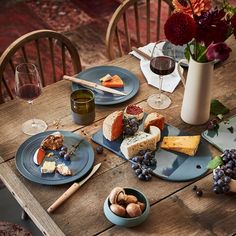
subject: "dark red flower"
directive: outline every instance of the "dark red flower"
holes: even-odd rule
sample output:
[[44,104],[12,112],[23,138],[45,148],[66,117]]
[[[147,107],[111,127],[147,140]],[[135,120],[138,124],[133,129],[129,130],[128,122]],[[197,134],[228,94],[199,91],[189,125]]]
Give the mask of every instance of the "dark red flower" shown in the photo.
[[232,17],[231,19],[231,23],[233,30],[233,32],[236,39],[236,12]]
[[222,62],[229,58],[229,54],[232,50],[228,47],[226,43],[222,42],[218,43],[209,45],[207,49],[206,56],[209,62],[210,61],[217,60],[217,59],[221,61]]
[[195,22],[192,17],[186,14],[182,13],[173,13],[168,19],[165,24],[164,27],[165,35],[167,39],[168,40],[172,43],[176,45],[183,45],[191,41],[195,36],[196,30],[196,26]]
[[214,42],[215,43],[219,42],[223,42],[227,39],[228,35],[229,24],[230,22],[225,19],[225,14],[226,14],[223,9],[219,11],[216,7],[214,10],[207,12],[202,13],[201,16],[196,16],[195,18],[197,25],[196,39],[198,42],[202,42],[207,46]]

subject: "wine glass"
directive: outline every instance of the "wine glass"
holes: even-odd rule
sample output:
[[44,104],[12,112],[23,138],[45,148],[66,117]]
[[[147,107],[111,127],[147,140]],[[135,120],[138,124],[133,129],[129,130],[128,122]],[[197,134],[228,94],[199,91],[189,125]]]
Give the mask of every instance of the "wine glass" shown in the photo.
[[153,57],[150,62],[150,68],[152,72],[158,75],[159,75],[159,91],[157,94],[153,94],[148,97],[147,102],[149,106],[155,109],[165,109],[169,107],[171,103],[171,99],[166,95],[162,93],[162,90],[163,76],[171,74],[175,69],[175,49],[172,45],[168,45],[168,47],[166,47],[161,43],[156,43],[152,52]]
[[15,75],[15,80],[16,96],[17,96],[22,99],[27,101],[29,103],[31,119],[26,121],[22,125],[22,130],[25,134],[32,135],[45,131],[47,128],[47,124],[42,120],[33,118],[33,114],[32,110],[33,100],[38,97],[39,97],[42,92],[42,87],[40,78],[39,73],[35,65],[30,63],[21,63],[23,64],[19,64],[16,68]]

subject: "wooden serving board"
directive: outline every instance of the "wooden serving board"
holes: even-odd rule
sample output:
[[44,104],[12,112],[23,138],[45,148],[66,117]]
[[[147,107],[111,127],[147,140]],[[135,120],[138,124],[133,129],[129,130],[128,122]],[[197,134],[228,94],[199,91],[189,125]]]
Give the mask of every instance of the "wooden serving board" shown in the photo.
[[[177,128],[167,124],[166,123],[161,135],[161,141],[157,145],[157,149],[155,155],[157,162],[156,166],[152,168],[155,175],[161,178],[172,181],[188,181],[193,179],[198,178],[203,175],[207,172],[207,165],[211,158],[211,154],[204,140],[200,142],[197,153],[192,157],[185,154],[180,153],[172,151],[168,151],[160,148],[160,144],[164,136],[173,135],[185,135]],[[102,128],[96,132],[96,133],[92,135],[92,140],[95,142],[111,151],[120,157],[126,159],[120,150],[120,146],[122,142],[122,137],[114,141],[110,141],[106,139],[103,135]],[[143,129],[141,124],[140,129],[141,130]]]

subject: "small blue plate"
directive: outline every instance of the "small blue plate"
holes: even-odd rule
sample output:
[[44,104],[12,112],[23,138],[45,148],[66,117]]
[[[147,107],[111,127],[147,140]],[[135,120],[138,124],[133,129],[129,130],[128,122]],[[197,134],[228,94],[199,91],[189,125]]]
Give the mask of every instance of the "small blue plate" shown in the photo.
[[[155,156],[157,163],[153,171],[155,175],[161,178],[172,181],[188,181],[193,179],[198,178],[203,175],[207,172],[207,165],[211,158],[211,154],[205,142],[203,141],[200,142],[197,153],[193,157],[180,153],[172,151],[168,151],[160,148],[159,146],[162,140],[158,144]],[[116,140],[111,142],[104,137],[101,129],[96,133],[92,136],[92,140],[97,143],[103,146],[117,155],[127,160],[123,155],[120,150],[120,146],[122,141],[122,138]],[[186,135],[176,128],[167,124],[166,123],[164,129],[162,132],[161,137],[173,135]],[[140,126],[140,130],[142,130],[142,126]]]
[[[224,152],[224,150],[229,149],[235,149],[236,147],[236,115],[234,115],[234,116],[225,121],[223,121],[220,123],[219,124],[219,129],[217,130],[213,130],[209,131],[207,130],[202,133],[202,137],[206,139],[206,140],[217,148],[221,151]],[[229,130],[233,129],[232,130],[232,131]]]
[[[91,169],[93,165],[94,161],[94,152],[92,146],[85,140],[80,136],[76,134],[70,132],[64,131],[60,131],[61,134],[64,135],[64,145],[69,148],[77,144],[81,141],[80,145],[72,156],[70,161],[66,161],[62,158],[56,157],[46,157],[45,160],[49,161],[55,161],[59,164],[64,162],[72,171],[73,175],[71,176],[63,176],[58,173],[48,174],[41,174],[40,170],[41,166],[36,165],[33,160],[34,152],[39,148],[41,143],[44,138],[55,131],[46,131],[33,136],[28,139],[23,143],[21,145],[17,151],[16,156],[16,166],[19,172],[26,178],[33,182],[46,185],[57,185],[69,183],[79,179],[86,175]],[[49,149],[46,153],[52,152]]]
[[[100,105],[111,105],[118,104],[122,102],[124,102],[130,99],[138,92],[139,88],[139,81],[135,75],[129,71],[125,69],[119,67],[113,66],[96,66],[98,67],[93,67],[86,70],[78,74],[77,77],[88,81],[93,82],[100,84],[99,78],[100,78],[106,75],[106,74],[110,74],[111,76],[116,75],[120,76],[124,83],[124,87],[122,88],[115,88],[115,89],[125,93],[128,95],[122,96],[113,94],[99,90],[93,89],[93,91],[95,95],[95,104]],[[78,89],[79,88],[84,87],[80,85],[75,83],[72,83],[72,89],[73,91]]]

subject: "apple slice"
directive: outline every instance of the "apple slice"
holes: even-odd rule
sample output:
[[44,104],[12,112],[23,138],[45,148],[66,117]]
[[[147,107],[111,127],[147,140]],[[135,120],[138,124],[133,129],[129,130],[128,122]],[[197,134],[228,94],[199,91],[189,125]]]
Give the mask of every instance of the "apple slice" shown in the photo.
[[43,161],[45,157],[45,153],[46,154],[44,149],[40,147],[41,148],[38,148],[35,152],[33,159],[34,163],[38,165],[42,165],[41,164]]

